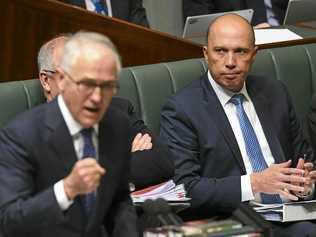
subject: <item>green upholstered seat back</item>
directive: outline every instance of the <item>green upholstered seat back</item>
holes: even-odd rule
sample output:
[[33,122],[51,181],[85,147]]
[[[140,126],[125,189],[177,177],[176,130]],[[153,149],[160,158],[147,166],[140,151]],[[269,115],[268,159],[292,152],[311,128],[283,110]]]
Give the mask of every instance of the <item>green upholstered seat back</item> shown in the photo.
[[130,99],[135,107],[136,110],[150,128],[157,133],[159,132],[159,127],[160,111],[165,102],[168,97],[181,88],[190,83],[193,79],[198,78],[205,72],[205,67],[202,59],[193,59],[191,60],[186,60],[174,62],[132,67],[124,69],[120,76],[120,89],[118,95]]
[[19,113],[29,109],[45,101],[44,96],[42,92],[39,80],[33,79],[34,80],[17,81],[0,83],[0,127],[4,126],[8,122],[12,119]]
[[[167,98],[180,89],[187,85],[193,80],[198,79],[206,70],[206,66],[203,59],[191,59],[179,61],[124,68],[119,77],[120,88],[118,96],[127,98],[131,100],[137,112],[145,122],[154,132],[158,133],[159,129],[160,111]],[[264,75],[283,81],[286,84],[293,99],[294,105],[299,116],[304,119],[309,109],[311,98],[316,89],[316,44],[309,44],[304,45],[263,50],[259,51],[255,62],[250,73]],[[0,83],[0,126],[4,125],[18,113],[30,108],[45,101],[41,91],[39,82],[37,79],[25,81]]]

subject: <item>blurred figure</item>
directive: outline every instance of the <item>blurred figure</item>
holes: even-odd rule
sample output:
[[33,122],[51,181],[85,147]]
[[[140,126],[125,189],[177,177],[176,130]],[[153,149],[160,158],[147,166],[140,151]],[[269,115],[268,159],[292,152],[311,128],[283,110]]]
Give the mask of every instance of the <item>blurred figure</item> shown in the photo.
[[121,65],[120,58],[115,47],[108,38],[97,33],[87,32],[79,32],[70,38],[64,47],[55,79],[60,93],[57,98],[49,103],[41,105],[23,113],[5,127],[0,134],[0,236],[5,237],[27,236],[46,237],[52,237],[87,236],[91,237],[124,236],[138,236],[136,228],[136,214],[129,195],[128,174],[130,159],[130,139],[131,127],[127,118],[119,111],[109,108],[110,101],[117,90],[117,80]]
[[143,0],[63,0],[63,2],[82,7],[88,10],[93,11],[105,15],[117,18],[133,23],[147,27],[149,27],[145,9],[143,6]]
[[[152,132],[137,115],[131,102],[125,98],[119,97],[113,97],[110,106],[112,108],[117,109],[127,115],[132,125],[132,137],[133,141],[131,150],[132,154],[130,179],[131,187],[138,189],[163,182],[171,179],[174,175],[174,166],[169,154],[168,149]],[[61,60],[62,49],[70,36],[62,35],[52,39],[43,45],[40,50],[38,56],[39,77],[42,85],[45,96],[48,102],[52,100],[60,92],[57,83],[56,76],[58,76],[57,68]]]
[[183,0],[183,10],[184,20],[189,16],[208,14],[246,9],[250,8],[254,10],[254,15],[252,21],[252,25],[258,28],[282,25],[288,3],[288,0],[236,0],[232,1],[214,0]]

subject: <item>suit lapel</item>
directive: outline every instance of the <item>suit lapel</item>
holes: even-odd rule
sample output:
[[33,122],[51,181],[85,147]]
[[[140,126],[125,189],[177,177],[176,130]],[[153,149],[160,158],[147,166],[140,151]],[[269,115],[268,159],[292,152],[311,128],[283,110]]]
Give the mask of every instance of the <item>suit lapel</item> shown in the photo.
[[74,150],[73,141],[65,122],[63,118],[56,99],[51,103],[51,106],[46,106],[46,125],[50,132],[49,138],[49,142],[52,146],[52,150],[56,153],[56,158],[60,160],[63,164],[68,174],[71,172],[73,166],[77,160],[77,157]]
[[118,4],[119,1],[117,0],[111,1],[113,0],[109,1],[111,2],[112,15],[113,17],[117,17],[120,16],[119,10],[120,8],[118,6],[119,2]]
[[97,197],[95,206],[91,216],[88,221],[87,229],[91,229],[95,223],[100,223],[103,221],[97,219],[102,217],[99,213],[103,213],[105,208],[108,208],[108,203],[105,201],[109,199],[105,197],[109,191],[112,185],[113,175],[115,175],[116,165],[115,158],[115,152],[113,148],[115,146],[112,139],[116,139],[111,136],[114,134],[113,130],[115,127],[108,122],[108,118],[107,113],[105,117],[99,124],[98,140],[99,142],[98,147],[99,159],[98,161],[101,166],[106,169],[106,174],[102,177],[101,182],[97,191]]
[[271,113],[269,110],[270,105],[266,98],[262,92],[264,88],[260,88],[256,87],[251,78],[250,76],[247,80],[247,90],[251,98],[253,103],[260,122],[266,138],[270,148],[272,154],[276,162],[277,163],[284,162],[285,160],[284,154],[278,139],[275,133],[273,122],[271,119]]
[[240,151],[235,137],[230,124],[227,118],[226,114],[211,85],[209,81],[207,76],[205,75],[202,81],[202,86],[204,94],[204,103],[205,109],[208,113],[208,117],[212,119],[216,125],[216,126],[221,133],[234,156],[239,166],[243,173],[246,173],[246,171]]

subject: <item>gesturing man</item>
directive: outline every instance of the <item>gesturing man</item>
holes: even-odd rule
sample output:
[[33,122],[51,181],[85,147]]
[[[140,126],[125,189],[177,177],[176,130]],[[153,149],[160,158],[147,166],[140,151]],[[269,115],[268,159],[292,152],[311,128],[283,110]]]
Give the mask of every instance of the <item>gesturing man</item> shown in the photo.
[[68,40],[63,50],[56,80],[61,93],[56,99],[49,103],[41,105],[20,115],[0,132],[0,235],[7,237],[23,236],[42,237],[57,236],[61,237],[78,236],[100,237],[111,236],[137,236],[136,225],[136,215],[129,196],[128,175],[130,157],[130,124],[126,116],[116,110],[107,109],[117,88],[117,76],[121,66],[118,54],[114,46],[108,38],[97,33],[79,32]]

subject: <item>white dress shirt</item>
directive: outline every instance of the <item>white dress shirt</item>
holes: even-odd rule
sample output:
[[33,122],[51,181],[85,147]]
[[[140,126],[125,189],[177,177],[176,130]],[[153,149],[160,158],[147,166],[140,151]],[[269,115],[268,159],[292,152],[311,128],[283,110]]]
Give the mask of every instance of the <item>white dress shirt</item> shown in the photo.
[[[108,16],[112,17],[113,16],[112,12],[111,1],[109,0],[102,0],[100,1],[105,1],[104,4],[106,4],[108,11]],[[95,7],[91,0],[85,0],[86,5],[86,9],[90,11],[95,11]]]
[[[256,199],[256,201],[260,201],[260,194],[254,194],[252,191],[250,179],[250,174],[253,173],[252,167],[247,154],[245,144],[240,126],[236,112],[236,107],[234,104],[229,102],[230,98],[237,93],[234,93],[224,88],[214,81],[209,71],[208,73],[208,77],[211,84],[223,108],[228,119],[234,134],[239,147],[246,170],[246,175],[241,176],[241,191],[242,195],[241,200],[244,201],[248,201]],[[272,165],[276,161],[272,155],[271,151],[264,133],[260,122],[253,104],[244,84],[243,87],[239,93],[243,94],[245,97],[243,104],[244,109],[248,117],[256,135],[263,154],[265,160],[268,166]]]
[[[73,139],[73,143],[76,154],[78,160],[82,158],[83,154],[83,150],[84,144],[83,138],[80,132],[83,128],[73,117],[66,105],[62,96],[60,94],[57,99],[58,105],[61,111],[61,113],[64,119],[71,136]],[[59,205],[62,210],[67,210],[69,207],[73,202],[73,200],[69,200],[67,197],[64,189],[63,180],[59,180],[54,186],[54,191],[57,201]],[[97,124],[93,126],[93,132],[92,136],[93,144],[95,148],[96,152],[96,159],[98,159],[98,141],[97,137],[98,133],[98,126]]]

